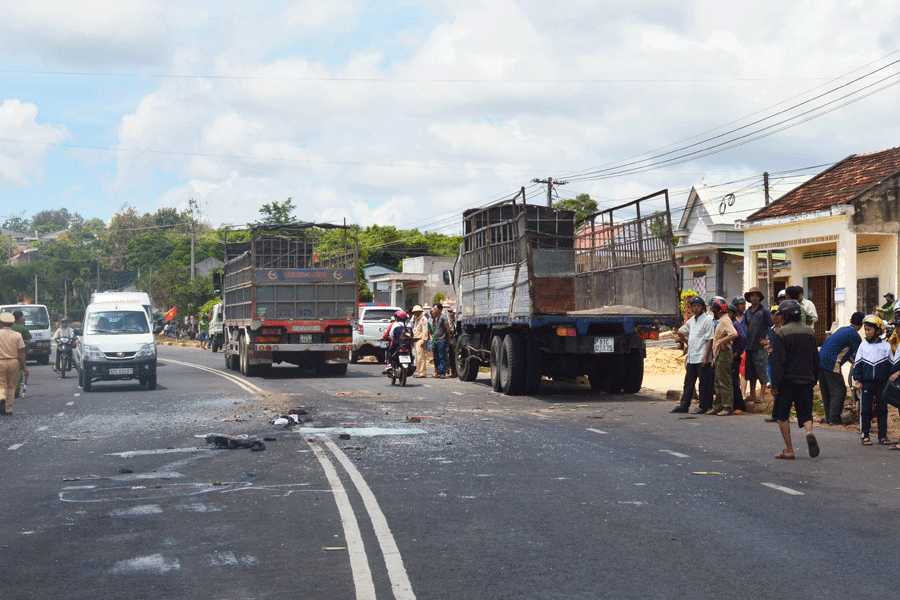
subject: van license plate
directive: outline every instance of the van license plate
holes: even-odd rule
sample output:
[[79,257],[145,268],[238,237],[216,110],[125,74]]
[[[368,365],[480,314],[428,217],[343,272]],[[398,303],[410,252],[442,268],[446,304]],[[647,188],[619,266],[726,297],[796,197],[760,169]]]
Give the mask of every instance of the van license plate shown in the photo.
[[614,338],[610,337],[596,337],[594,341],[594,351],[597,353],[614,353]]
[[133,375],[133,368],[112,368],[108,370],[110,375]]
[[410,364],[411,362],[411,357],[407,355],[401,355],[398,357],[399,363],[404,364]]

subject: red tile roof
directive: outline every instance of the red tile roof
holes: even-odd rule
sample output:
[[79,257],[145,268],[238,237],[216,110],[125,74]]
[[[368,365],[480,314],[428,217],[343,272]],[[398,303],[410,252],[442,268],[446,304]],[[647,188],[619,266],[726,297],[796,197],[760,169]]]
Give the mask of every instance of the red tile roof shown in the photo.
[[852,155],[834,165],[799,187],[786,194],[772,203],[747,217],[748,221],[807,213],[830,208],[837,205],[849,203],[868,189],[900,171],[900,147],[878,152]]
[[708,257],[703,256],[701,257],[695,257],[690,259],[686,261],[679,266],[682,268],[696,267],[705,266],[712,266],[712,263]]

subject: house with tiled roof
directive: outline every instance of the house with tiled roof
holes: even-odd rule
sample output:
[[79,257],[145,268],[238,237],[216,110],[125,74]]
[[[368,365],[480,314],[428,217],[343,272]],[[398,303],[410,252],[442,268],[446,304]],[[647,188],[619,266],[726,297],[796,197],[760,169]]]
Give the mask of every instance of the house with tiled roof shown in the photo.
[[773,202],[750,215],[739,224],[744,233],[744,287],[765,285],[755,267],[759,257],[769,250],[784,252],[789,267],[786,272],[791,285],[802,285],[817,308],[819,319],[815,326],[818,339],[822,341],[833,324],[847,325],[852,313],[858,311],[868,314],[881,303],[885,293],[898,291],[898,233],[900,229],[900,147],[883,151],[849,156]]
[[[707,300],[716,294],[728,298],[743,294],[744,247],[742,230],[736,227],[736,222],[766,206],[764,189],[755,187],[731,187],[709,186],[704,183],[692,187],[677,227],[673,233],[678,239],[675,251],[682,289],[692,289]],[[776,198],[806,181],[809,177],[774,177],[770,182],[769,193],[771,197]],[[775,286],[776,291],[785,287],[784,277],[778,271]],[[775,258],[783,259],[783,253],[779,253]],[[775,264],[780,268],[781,259]]]

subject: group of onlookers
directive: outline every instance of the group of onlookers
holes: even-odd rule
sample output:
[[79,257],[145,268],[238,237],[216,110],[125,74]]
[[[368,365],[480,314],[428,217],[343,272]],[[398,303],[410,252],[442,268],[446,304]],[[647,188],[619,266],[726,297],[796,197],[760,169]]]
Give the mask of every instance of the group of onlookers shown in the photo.
[[[408,312],[398,311],[392,319],[392,325],[385,333],[383,340],[390,340],[396,337],[394,329],[397,325],[411,328],[415,357],[416,371],[413,377],[420,378],[427,377],[426,353],[430,351],[433,357],[434,371],[432,378],[456,377],[455,350],[453,342],[453,336],[455,325],[455,308],[449,307],[445,313],[442,303],[436,303],[433,307],[416,305]],[[390,364],[390,348],[385,361]]]
[[209,342],[209,315],[203,314],[186,316],[181,323],[173,320],[167,322],[163,329],[163,334],[168,337],[182,339],[199,340],[201,349],[207,349]]

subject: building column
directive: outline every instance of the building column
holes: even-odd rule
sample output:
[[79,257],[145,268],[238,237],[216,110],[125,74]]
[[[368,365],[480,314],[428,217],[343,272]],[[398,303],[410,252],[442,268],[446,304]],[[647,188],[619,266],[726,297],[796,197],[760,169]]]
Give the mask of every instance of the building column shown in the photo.
[[838,238],[836,252],[836,287],[844,287],[844,303],[836,303],[836,318],[839,326],[849,325],[851,315],[857,310],[857,235],[849,231],[841,231]]
[[749,250],[749,245],[745,244],[743,260],[744,260],[743,291],[744,292],[757,285],[757,280],[758,276],[757,269],[757,252]]

